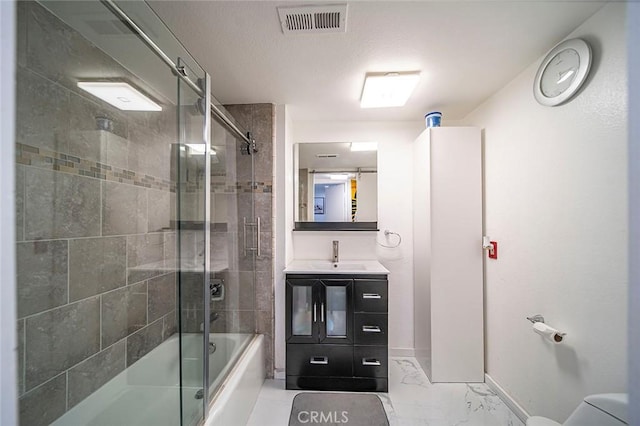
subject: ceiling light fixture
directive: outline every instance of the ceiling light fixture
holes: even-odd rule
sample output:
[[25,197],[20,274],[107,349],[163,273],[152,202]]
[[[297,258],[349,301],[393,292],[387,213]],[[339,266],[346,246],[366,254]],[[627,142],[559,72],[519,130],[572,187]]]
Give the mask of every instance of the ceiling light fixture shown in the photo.
[[143,94],[135,88],[125,82],[107,81],[93,82],[78,82],[77,86],[81,89],[86,91],[115,107],[121,110],[130,111],[161,111],[162,107]]
[[372,151],[377,151],[377,142],[359,142],[357,143],[351,143],[350,148],[351,152]]
[[414,72],[406,72],[372,73],[366,75],[360,103],[361,108],[396,107],[404,106],[413,91],[419,80],[420,72],[416,71]]

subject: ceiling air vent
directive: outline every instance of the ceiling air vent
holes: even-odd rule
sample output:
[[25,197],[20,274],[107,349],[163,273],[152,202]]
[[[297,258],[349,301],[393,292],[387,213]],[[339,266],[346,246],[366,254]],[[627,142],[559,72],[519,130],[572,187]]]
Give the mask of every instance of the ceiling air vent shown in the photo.
[[338,5],[310,6],[288,7],[279,7],[278,12],[282,30],[285,35],[291,34],[332,33],[346,32],[347,4],[340,4]]

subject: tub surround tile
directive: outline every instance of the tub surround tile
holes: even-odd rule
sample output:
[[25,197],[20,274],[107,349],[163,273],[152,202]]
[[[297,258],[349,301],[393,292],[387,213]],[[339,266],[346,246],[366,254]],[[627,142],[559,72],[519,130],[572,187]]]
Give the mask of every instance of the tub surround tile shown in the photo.
[[[129,170],[129,143],[127,139],[109,131],[97,129],[96,119],[94,116],[94,124],[93,129],[82,130],[78,130],[72,127],[69,138],[69,153],[74,156],[81,158],[88,162],[98,162],[102,164],[110,165],[114,168]],[[100,118],[110,118],[103,116],[97,116]]]
[[224,333],[237,330],[233,328],[233,321],[234,311],[213,311],[219,315],[216,320],[211,323],[210,327],[210,331],[214,333]]
[[66,410],[66,384],[67,386],[66,374],[60,374],[51,380],[36,388],[19,398],[19,416],[20,424],[26,426],[34,426],[47,425],[51,423],[63,414]]
[[15,197],[16,219],[16,228],[15,237],[18,242],[24,240],[24,192],[25,178],[24,176],[25,172],[23,166],[17,165],[16,168],[15,182],[16,188]]
[[169,192],[175,197],[176,183],[166,180],[124,168],[117,167],[108,163],[92,161],[68,154],[63,152],[51,151],[25,144],[16,143],[16,160],[18,164],[36,167],[45,170],[51,170],[66,174],[94,178],[144,188],[152,188]]
[[[256,272],[268,272],[270,275],[273,267],[272,256],[272,249],[273,240],[271,232],[260,232],[261,250],[261,256],[256,259]],[[240,265],[244,266],[243,264]]]
[[163,341],[167,339],[177,332],[177,315],[176,311],[172,311],[163,317],[163,328],[162,339]]
[[100,182],[96,180],[67,174],[33,168],[28,168],[26,174],[25,197],[25,238],[29,240],[83,237],[100,236]]
[[260,217],[261,221],[261,232],[272,232],[272,193],[254,193],[255,201],[255,213],[257,217]]
[[227,111],[235,120],[237,124],[241,127],[246,130],[251,130],[253,117],[253,104],[234,104],[232,105],[224,105],[224,107]]
[[[68,145],[69,124],[70,116],[68,91],[26,68],[20,68],[17,73],[16,104],[16,117],[29,117],[29,120],[16,120],[16,142],[55,151],[67,151]],[[37,98],[39,102],[32,102]]]
[[256,141],[256,145],[258,148],[258,153],[256,154],[255,169],[255,179],[258,181],[270,181],[273,177],[273,142],[275,111],[273,104],[255,104],[253,107],[253,126],[251,130]]
[[232,311],[232,330],[226,330],[228,331],[232,331],[240,333],[254,333],[256,330],[256,313],[252,310],[248,311]]
[[256,308],[259,311],[269,311],[273,312],[274,306],[274,294],[273,281],[271,272],[259,271],[256,275],[255,298]]
[[[272,269],[272,232],[260,232],[261,256],[255,259],[255,268],[257,272],[270,272]],[[242,240],[236,250],[238,258],[238,266],[241,271],[251,271],[253,268],[253,260],[249,251],[245,257],[244,253],[244,249],[242,246]],[[247,245],[250,245],[249,238],[247,238]]]
[[27,25],[28,14],[26,2],[16,2],[16,20],[17,24],[16,39],[16,60],[19,67],[26,67],[27,40]]
[[102,330],[101,334],[102,338],[102,348],[105,348],[127,336],[146,326],[147,322],[147,282],[142,282],[133,285],[118,289],[102,295],[101,300]]
[[[128,136],[128,124],[126,112],[123,112],[109,104],[83,91],[78,94],[70,92],[70,129],[77,132],[75,136],[81,136],[84,131],[95,131],[99,129],[96,118],[104,118],[110,120],[110,127],[107,133],[126,139]],[[90,160],[106,162],[107,158],[106,146],[91,139],[85,141],[83,137],[77,138],[71,138],[70,149],[71,154]]]
[[147,194],[144,188],[112,182],[102,182],[102,231],[103,235],[139,234],[147,232],[148,227],[147,218]]
[[17,281],[18,303],[18,317],[21,318],[63,305],[67,303],[68,263],[68,241],[36,241],[36,242],[17,243]]
[[274,364],[274,350],[273,345],[274,339],[273,314],[271,310],[267,311],[256,311],[256,332],[260,334],[264,334],[265,339],[264,344],[265,357],[264,362],[267,378],[273,378]]
[[[204,313],[203,309],[195,308],[194,305],[190,305],[190,307],[182,309],[182,314],[181,331],[188,333],[201,333],[201,326],[204,322]],[[224,324],[224,319],[215,321],[212,325],[211,332],[215,331],[213,327],[216,324]],[[215,332],[224,332],[225,328],[220,328]]]
[[163,274],[166,272],[153,267],[145,267],[145,265],[153,264],[164,260],[164,235],[161,233],[147,234],[127,236],[127,281],[129,285],[138,282]]
[[48,311],[26,319],[26,379],[25,384],[26,390],[30,390],[96,353],[100,350],[100,321],[99,298],[95,297]]
[[175,310],[176,306],[176,294],[177,278],[175,273],[165,275],[148,280],[148,322],[152,322]]
[[106,238],[97,238],[70,240],[69,245],[69,296],[71,302],[106,292],[125,285],[126,281],[126,237],[108,237]]
[[243,272],[232,271],[220,275],[224,282],[225,294],[224,300],[220,301],[214,301],[211,306],[212,310],[250,310],[254,309],[254,276],[253,272]]
[[168,232],[164,234],[164,242],[163,240],[164,248],[163,246],[164,252],[164,259],[170,260],[173,259],[177,259],[177,239],[176,232]]
[[127,367],[132,365],[160,344],[163,338],[163,321],[161,319],[127,337]]
[[127,254],[128,255],[127,262],[127,267],[133,267],[160,261],[163,260],[164,252],[164,235],[161,233],[154,233],[150,234],[127,236]]
[[17,331],[18,351],[17,356],[18,372],[17,370],[18,378],[18,394],[21,395],[25,392],[24,385],[24,377],[25,367],[24,363],[25,349],[25,341],[24,337],[25,331],[25,320],[18,320],[17,325]]
[[264,361],[265,375],[266,373],[265,379],[273,379],[274,375],[274,362],[273,339],[273,335],[265,335],[264,350]]
[[171,228],[171,198],[169,192],[149,189],[147,190],[148,198],[148,232],[162,231]]
[[[130,167],[152,176],[156,176],[162,179],[169,180],[171,177],[171,143],[175,141],[170,140],[161,131],[130,122],[128,138],[132,145],[137,147],[136,154],[130,161]],[[176,119],[172,117],[169,121],[173,121]],[[132,165],[131,160],[136,162]]]
[[122,340],[72,368],[68,373],[68,408],[70,409],[117,375],[125,369],[126,360],[125,345],[125,341]]
[[27,26],[27,66],[42,75],[76,93],[83,94],[82,90],[76,86],[77,81],[85,75],[79,75],[79,70],[85,70],[89,64],[93,76],[98,75],[102,78],[126,78],[135,83],[139,79],[124,70],[122,66],[88,41],[79,33],[64,23],[40,5],[34,2],[29,2]]

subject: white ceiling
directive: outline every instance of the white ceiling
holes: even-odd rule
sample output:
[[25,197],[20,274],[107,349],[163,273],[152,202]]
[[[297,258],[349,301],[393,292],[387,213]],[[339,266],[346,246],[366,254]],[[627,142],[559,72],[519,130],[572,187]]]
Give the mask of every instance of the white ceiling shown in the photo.
[[[313,34],[286,36],[281,32],[276,6],[308,4],[308,0],[278,2],[268,1],[148,1],[152,7],[212,77],[212,93],[223,104],[271,102],[290,105],[294,120],[421,120],[427,111],[441,110],[445,119],[461,119],[551,48],[602,6],[604,2],[556,1],[349,1],[346,34]],[[366,72],[421,70],[421,81],[406,106],[399,108],[361,109],[358,104]]]

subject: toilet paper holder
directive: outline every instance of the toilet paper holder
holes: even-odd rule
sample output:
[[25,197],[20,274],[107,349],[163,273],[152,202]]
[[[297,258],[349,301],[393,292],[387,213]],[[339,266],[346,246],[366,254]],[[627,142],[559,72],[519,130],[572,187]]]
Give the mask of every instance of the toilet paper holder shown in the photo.
[[544,323],[545,321],[543,316],[539,314],[537,314],[535,315],[530,317],[526,317],[526,319],[533,323],[539,322]]

